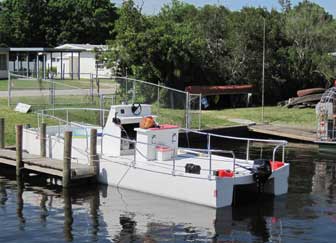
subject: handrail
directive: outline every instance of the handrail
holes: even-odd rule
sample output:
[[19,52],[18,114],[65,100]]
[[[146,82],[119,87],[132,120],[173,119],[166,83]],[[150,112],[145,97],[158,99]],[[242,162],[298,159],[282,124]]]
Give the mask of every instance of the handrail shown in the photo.
[[185,131],[194,133],[204,135],[209,135],[214,137],[225,138],[234,140],[247,141],[263,142],[267,143],[279,144],[288,144],[288,141],[284,140],[265,139],[248,138],[242,137],[237,137],[222,135],[212,133],[202,132],[197,130],[184,128],[180,128],[180,130],[184,130]]
[[[281,147],[285,148],[284,147],[284,145],[280,144],[278,144],[273,150],[272,162],[273,161],[275,161],[275,155],[277,150]],[[282,155],[282,162],[284,162],[284,152]]]
[[185,150],[189,150],[197,152],[203,152],[207,153],[210,152],[209,155],[209,176],[208,174],[209,179],[211,178],[212,162],[212,153],[230,154],[232,155],[233,161],[233,174],[235,174],[236,158],[234,151],[230,150],[226,150],[210,149],[211,150],[205,149],[189,148],[185,148],[181,147],[178,149]]
[[[208,149],[188,148],[180,147],[177,149],[186,150],[190,150],[196,152],[209,152],[209,173],[208,178],[211,179],[212,173],[211,175],[212,169],[212,153],[215,153],[228,154],[232,155],[233,161],[233,173],[235,173],[236,161],[236,157],[234,151],[224,150],[214,149],[206,150]],[[136,156],[135,154],[137,150],[136,147],[137,144],[149,145],[153,145],[154,144],[150,143],[141,142],[134,140],[117,136],[111,134],[105,133],[104,134],[103,132],[102,137],[106,135],[107,136],[120,139],[120,140],[129,142],[135,144],[134,155],[134,160],[132,165],[134,168],[136,161]],[[176,155],[175,151],[177,151],[174,149],[173,165],[173,169],[172,174],[175,175],[175,159]]]
[[247,162],[250,158],[249,159],[250,151],[250,142],[258,142],[270,144],[274,144],[275,146],[273,150],[273,156],[272,158],[274,162],[275,158],[275,154],[281,146],[283,148],[282,155],[282,162],[284,162],[285,158],[285,146],[289,143],[285,140],[264,139],[249,138],[241,137],[237,137],[222,135],[204,132],[203,132],[196,130],[184,128],[180,128],[180,130],[184,131],[198,134],[202,135],[207,136],[207,148],[210,149],[211,147],[210,140],[211,142],[211,137],[214,137],[228,139],[243,141],[247,141],[246,150],[246,160]]
[[109,112],[108,111],[110,110],[106,109],[94,108],[77,107],[79,108],[75,107],[63,107],[59,108],[55,108],[45,109],[39,110],[36,112],[43,111],[48,111],[63,110],[82,110],[97,111],[101,111],[101,110]]
[[[77,123],[72,123],[71,121],[70,126],[70,128],[72,124],[73,125],[76,127],[79,127],[85,130],[86,136],[86,151],[88,151],[88,137],[89,137],[88,135],[87,126],[82,125]],[[48,117],[52,119],[59,120],[57,121],[62,122],[65,123],[68,127],[69,125],[69,123],[67,121],[52,115],[42,113],[38,113],[36,114],[41,114],[43,120],[44,116]],[[60,125],[61,124],[57,125],[59,127]]]

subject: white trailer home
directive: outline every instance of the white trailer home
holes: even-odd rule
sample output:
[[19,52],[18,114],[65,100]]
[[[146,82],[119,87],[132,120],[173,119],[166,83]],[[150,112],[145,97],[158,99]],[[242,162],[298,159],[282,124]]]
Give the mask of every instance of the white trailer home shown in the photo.
[[[104,61],[99,60],[98,55],[107,50],[107,45],[76,44],[65,44],[54,48],[61,50],[65,49],[70,50],[78,51],[79,52],[65,53],[61,52],[53,54],[52,61],[49,56],[47,62],[47,66],[52,67],[53,70],[55,70],[57,76],[64,78],[71,78],[71,73],[81,73],[81,78],[90,78],[90,74],[96,75],[99,77],[111,77],[111,69],[107,68]],[[77,60],[80,59],[80,61]]]

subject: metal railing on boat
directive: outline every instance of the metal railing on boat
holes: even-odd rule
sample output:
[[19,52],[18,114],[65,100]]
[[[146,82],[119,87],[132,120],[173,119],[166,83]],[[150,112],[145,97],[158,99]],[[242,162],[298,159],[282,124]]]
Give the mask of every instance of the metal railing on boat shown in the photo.
[[257,142],[269,144],[274,144],[272,160],[275,161],[277,152],[280,147],[282,148],[282,162],[285,162],[285,146],[289,143],[285,140],[264,139],[247,138],[241,137],[237,137],[222,135],[204,132],[196,130],[184,128],[179,129],[188,133],[193,133],[201,135],[207,136],[207,150],[211,149],[211,137],[215,137],[219,138],[235,140],[243,141],[247,142],[246,149],[246,161],[249,161],[250,157],[250,143],[253,142]]
[[[286,161],[285,160],[285,146],[289,143],[285,140],[259,139],[228,136],[204,132],[197,130],[182,128],[180,128],[180,131],[184,131],[187,133],[193,133],[202,135],[207,137],[207,149],[189,148],[178,148],[184,150],[189,150],[196,152],[200,152],[208,155],[209,161],[209,178],[211,177],[212,165],[212,153],[221,154],[228,154],[232,155],[233,161],[233,172],[235,172],[236,162],[236,154],[232,151],[215,149],[211,149],[211,143],[212,137],[235,140],[244,141],[247,143],[246,148],[246,162],[250,161],[250,150],[251,142],[257,142],[269,144],[274,144],[272,156],[272,160],[275,161],[277,152],[278,152],[279,148],[282,148],[282,162]],[[81,110],[96,111],[104,113],[110,111],[105,109],[89,108],[78,108],[67,107],[63,108],[48,109],[37,111],[38,122],[38,126],[40,126],[40,116],[43,123],[45,118],[50,118],[59,121],[59,130],[62,122],[68,126],[72,126],[77,127],[85,131],[86,143],[85,153],[88,153],[89,133],[88,129],[90,126],[83,124],[72,122],[69,121],[69,111]],[[122,137],[115,136],[107,133],[103,133],[103,127],[101,127],[102,133],[100,142],[101,156],[104,154],[104,150],[103,145],[104,136],[108,136],[116,138],[122,141],[126,141],[134,144],[134,158],[133,167],[136,163],[137,144],[154,145],[157,144],[152,144],[140,142],[130,139]],[[47,113],[51,111],[66,111],[66,120],[53,115]],[[173,149],[173,165],[172,174],[175,174],[176,170],[176,149]]]
[[[208,150],[206,149],[186,148],[180,147],[177,149],[181,150],[197,152],[201,152],[209,155],[209,165],[208,169],[209,173],[208,175],[208,179],[211,179],[212,175],[212,162],[213,164],[212,155],[213,153],[220,154],[228,154],[232,155],[232,161],[233,165],[232,169],[233,173],[235,173],[236,161],[236,157],[234,151],[222,150],[216,149],[212,149]],[[143,142],[138,142],[138,141],[125,138],[106,133],[102,134],[101,147],[103,147],[102,145],[103,137],[106,136],[119,139],[122,141],[125,141],[134,144],[134,150],[133,154],[134,158],[132,165],[134,168],[136,165],[136,154],[137,152],[146,159],[148,159],[140,152],[142,151],[137,150],[137,144],[149,145],[154,146],[158,144],[147,143]],[[175,175],[176,171],[176,149],[173,149],[173,155],[172,162],[173,160],[172,171],[172,175]]]

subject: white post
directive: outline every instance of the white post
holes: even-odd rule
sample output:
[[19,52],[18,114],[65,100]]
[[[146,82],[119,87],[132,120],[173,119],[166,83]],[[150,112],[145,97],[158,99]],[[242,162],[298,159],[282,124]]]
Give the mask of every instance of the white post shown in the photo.
[[12,87],[11,82],[11,74],[12,73],[8,72],[8,105],[10,108],[11,102],[11,85]]
[[37,54],[36,58],[37,62],[36,67],[36,76],[38,80],[39,78],[39,55]]
[[248,163],[249,157],[250,143],[250,140],[247,140],[246,156],[246,160]]

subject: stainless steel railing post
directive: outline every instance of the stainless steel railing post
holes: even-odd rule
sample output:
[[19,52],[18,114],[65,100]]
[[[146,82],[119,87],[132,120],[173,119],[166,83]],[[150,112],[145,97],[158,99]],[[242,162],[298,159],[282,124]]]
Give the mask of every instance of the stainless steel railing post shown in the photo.
[[212,163],[212,152],[210,149],[209,163],[209,173],[208,178],[210,181],[211,177]]
[[173,154],[173,168],[172,175],[176,176],[175,175],[176,163],[175,156],[176,158],[176,150],[174,147]]
[[210,156],[211,144],[211,135],[209,134],[207,134],[207,142],[208,156]]
[[247,140],[246,155],[246,160],[248,163],[250,155],[249,149],[250,151],[250,140]]
[[135,167],[136,163],[136,156],[137,148],[137,144],[138,143],[134,142],[134,160],[132,166]]

